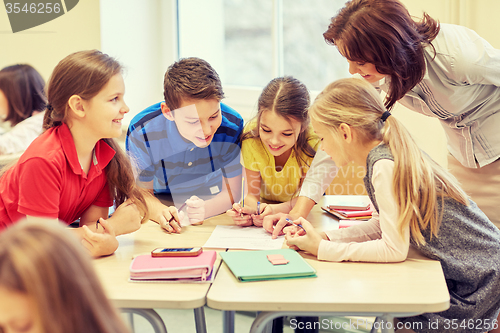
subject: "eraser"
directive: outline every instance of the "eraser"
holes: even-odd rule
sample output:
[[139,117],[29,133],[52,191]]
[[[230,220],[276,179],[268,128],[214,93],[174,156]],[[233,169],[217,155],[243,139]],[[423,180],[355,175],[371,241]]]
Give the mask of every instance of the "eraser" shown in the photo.
[[276,255],[267,255],[268,260],[274,265],[281,265],[286,264],[290,261],[286,259],[285,259],[283,255],[279,254],[274,254]]

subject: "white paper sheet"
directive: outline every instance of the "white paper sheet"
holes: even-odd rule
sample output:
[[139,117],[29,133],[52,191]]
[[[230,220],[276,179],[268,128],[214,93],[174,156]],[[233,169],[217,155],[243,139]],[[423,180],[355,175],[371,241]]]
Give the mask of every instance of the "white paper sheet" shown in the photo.
[[224,248],[237,249],[260,250],[264,250],[281,249],[284,241],[284,236],[280,236],[276,239],[272,239],[272,236],[261,227],[252,227],[226,226],[218,225],[213,232],[203,247],[210,248]]

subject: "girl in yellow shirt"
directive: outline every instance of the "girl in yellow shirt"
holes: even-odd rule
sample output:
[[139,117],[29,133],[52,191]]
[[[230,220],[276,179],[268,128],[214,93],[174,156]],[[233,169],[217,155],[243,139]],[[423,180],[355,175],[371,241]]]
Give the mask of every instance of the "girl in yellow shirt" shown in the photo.
[[[308,108],[310,104],[309,92],[303,83],[293,77],[287,76],[273,79],[264,89],[258,100],[258,113],[255,119],[249,122],[245,127],[242,139],[242,156],[245,175],[246,194],[243,207],[239,203],[235,203],[232,209],[227,211],[237,225],[247,226],[254,225],[261,226],[264,216],[281,212],[287,213],[293,205],[300,186],[319,145],[319,139],[313,132],[308,114]],[[278,202],[275,204],[257,204],[262,200],[269,202]]]

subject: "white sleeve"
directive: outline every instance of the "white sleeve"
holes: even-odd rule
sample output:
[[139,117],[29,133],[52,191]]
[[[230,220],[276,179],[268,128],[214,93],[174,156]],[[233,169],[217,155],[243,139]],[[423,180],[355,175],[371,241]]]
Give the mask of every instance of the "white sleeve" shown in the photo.
[[21,152],[27,149],[27,148],[35,138],[42,133],[43,127],[44,112],[41,112],[24,120],[16,125],[9,131],[0,135],[0,154],[12,154]]
[[460,46],[460,52],[456,52],[455,62],[452,69],[456,76],[454,79],[458,82],[462,83],[475,84],[494,85],[500,88],[500,50],[493,47],[484,39],[471,30],[467,30],[461,33],[468,35],[464,42]]
[[397,223],[399,214],[393,191],[393,178],[394,161],[384,159],[376,162],[373,167],[372,183],[375,190],[375,196],[379,210],[379,214],[374,214],[372,219],[366,223],[348,228],[330,231],[326,233],[330,241],[322,240],[318,250],[318,259],[330,261],[355,261],[378,262],[397,262],[405,260],[408,254],[410,237],[409,228],[405,228],[403,236],[400,235]]
[[337,175],[338,169],[333,161],[328,154],[319,148],[317,151],[301,187],[299,196],[305,196],[317,203],[321,198],[326,190],[333,180],[336,175]]

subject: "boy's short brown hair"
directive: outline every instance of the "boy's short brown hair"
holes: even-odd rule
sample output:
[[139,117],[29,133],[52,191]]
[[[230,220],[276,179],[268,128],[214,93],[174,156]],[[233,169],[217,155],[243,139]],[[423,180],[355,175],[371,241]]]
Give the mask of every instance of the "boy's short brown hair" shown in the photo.
[[164,81],[164,97],[166,105],[170,110],[174,110],[180,107],[181,99],[216,99],[219,101],[223,99],[224,95],[221,82],[217,72],[213,69],[209,63],[202,59],[194,57],[182,59],[169,66],[165,74]]

